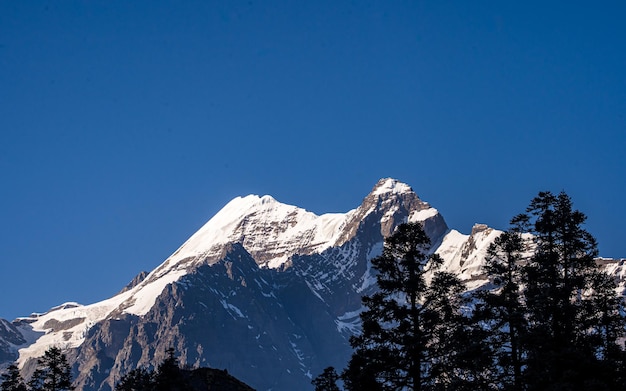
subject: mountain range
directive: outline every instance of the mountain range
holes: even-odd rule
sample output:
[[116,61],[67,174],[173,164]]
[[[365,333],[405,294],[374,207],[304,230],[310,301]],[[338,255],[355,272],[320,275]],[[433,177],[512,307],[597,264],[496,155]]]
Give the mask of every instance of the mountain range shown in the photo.
[[[382,252],[383,240],[402,222],[421,222],[432,243],[432,250],[444,258],[443,268],[458,275],[471,290],[488,282],[482,270],[487,248],[501,232],[482,224],[476,224],[468,235],[449,228],[440,212],[422,199],[406,184],[387,177],[379,181],[358,207],[345,213],[316,215],[301,208],[281,203],[270,196],[249,195],[232,200],[153,271],[140,273],[114,297],[92,304],[65,303],[42,313],[9,321],[0,318],[0,364],[5,366],[16,360],[27,378],[34,370],[37,360],[51,345],[62,348],[71,364],[78,390],[112,390],[122,375],[137,367],[150,367],[163,360],[168,348],[175,348],[181,363],[191,367],[209,367],[223,369],[258,390],[278,390],[311,389],[310,380],[328,366],[343,368],[351,353],[348,338],[358,331],[362,295],[374,293],[376,286],[370,260]],[[620,292],[624,293],[624,260],[598,259],[599,264],[618,280]]]

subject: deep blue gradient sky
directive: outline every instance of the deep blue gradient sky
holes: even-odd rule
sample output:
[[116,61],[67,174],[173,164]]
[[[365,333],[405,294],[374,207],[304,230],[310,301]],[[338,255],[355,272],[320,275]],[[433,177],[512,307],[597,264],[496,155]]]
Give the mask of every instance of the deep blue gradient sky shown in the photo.
[[625,227],[626,161],[626,2],[583,2],[417,1],[314,2],[248,1],[106,1],[0,1],[0,248],[1,266],[0,317],[11,319],[73,300],[86,304],[112,296],[142,270],[152,270],[231,199],[239,195],[266,194],[317,213],[344,212],[357,206],[380,177],[393,177],[410,184],[419,195],[441,211],[449,225],[467,234],[476,221],[502,229],[541,190],[566,191],[588,218],[587,229],[597,237],[601,256],[626,257]]

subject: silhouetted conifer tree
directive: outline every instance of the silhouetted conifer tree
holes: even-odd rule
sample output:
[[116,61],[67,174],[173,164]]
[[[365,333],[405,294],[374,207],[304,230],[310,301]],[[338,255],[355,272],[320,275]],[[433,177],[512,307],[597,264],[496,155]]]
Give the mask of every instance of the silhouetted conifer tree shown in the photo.
[[[386,239],[382,255],[372,260],[372,266],[378,273],[376,277],[379,291],[371,296],[364,296],[362,300],[366,309],[361,313],[362,333],[351,338],[350,342],[355,351],[342,376],[347,390],[395,390],[404,389],[421,390],[439,387],[461,387],[468,379],[460,359],[464,340],[465,320],[461,314],[463,285],[455,276],[436,270],[441,263],[441,258],[435,254],[429,254],[430,242],[420,223],[401,224],[392,235]],[[430,273],[430,283],[425,276]]]
[[21,375],[19,369],[16,364],[12,364],[7,368],[7,372],[1,375],[2,382],[0,384],[0,391],[27,391],[27,388]]
[[166,358],[158,367],[155,376],[155,391],[174,391],[179,390],[183,391],[188,389],[185,378],[182,373],[178,359],[175,355],[175,351],[173,347],[166,350]]
[[186,378],[183,373],[177,357],[176,357],[174,348],[168,348],[166,351],[166,356],[162,363],[160,363],[155,371],[149,371],[143,368],[137,368],[131,371],[121,378],[116,387],[116,391],[166,391],[187,390]]
[[534,252],[524,270],[525,297],[527,310],[528,332],[524,342],[527,357],[524,377],[527,390],[578,390],[613,389],[616,378],[614,357],[621,355],[621,349],[617,344],[618,338],[622,336],[624,324],[620,312],[620,301],[616,296],[614,283],[599,272],[595,259],[597,255],[596,241],[582,226],[586,219],[585,214],[573,209],[571,198],[564,193],[556,195],[549,192],[542,192],[531,201],[526,214],[519,217],[519,221],[526,221],[534,237]]
[[65,356],[58,347],[51,347],[45,351],[44,356],[38,359],[38,366],[29,382],[29,386],[32,391],[51,391],[74,390],[72,383],[71,369]]
[[337,384],[339,377],[334,367],[326,367],[323,372],[315,378],[311,382],[315,387],[315,391],[341,391]]
[[484,349],[481,353],[486,354],[490,357],[484,359],[490,364],[487,375],[490,379],[490,383],[499,390],[522,390],[522,372],[524,356],[522,346],[522,341],[526,328],[525,311],[521,289],[522,275],[522,256],[525,246],[519,226],[511,230],[503,233],[489,246],[484,269],[490,281],[487,290],[480,290],[475,295],[477,302],[473,317],[477,327],[482,331]]
[[136,368],[128,373],[122,377],[118,383],[115,388],[116,391],[150,391],[154,389],[155,385],[154,373],[144,368]]

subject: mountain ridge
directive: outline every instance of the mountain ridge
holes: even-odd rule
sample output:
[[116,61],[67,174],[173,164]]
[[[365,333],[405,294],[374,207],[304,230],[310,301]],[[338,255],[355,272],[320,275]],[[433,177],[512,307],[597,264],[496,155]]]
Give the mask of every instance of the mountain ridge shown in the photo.
[[[138,366],[149,366],[163,358],[166,350],[174,346],[184,364],[194,367],[206,366],[223,367],[243,381],[259,389],[301,389],[309,385],[310,378],[328,365],[342,367],[350,353],[348,338],[359,330],[360,297],[376,290],[370,260],[381,253],[383,240],[402,222],[420,221],[433,243],[433,250],[444,259],[443,268],[460,276],[472,290],[486,282],[481,270],[487,248],[501,232],[482,224],[476,224],[468,235],[449,228],[439,211],[420,199],[410,186],[389,177],[379,181],[358,207],[347,212],[317,215],[304,209],[280,203],[270,196],[248,196],[234,198],[153,271],[139,275],[115,296],[89,305],[66,303],[47,312],[0,323],[0,360],[6,363],[17,358],[24,374],[32,372],[36,360],[49,346],[59,346],[67,352],[79,385],[83,390],[111,390],[121,375]],[[606,269],[621,279],[624,274],[623,263],[610,263]]]

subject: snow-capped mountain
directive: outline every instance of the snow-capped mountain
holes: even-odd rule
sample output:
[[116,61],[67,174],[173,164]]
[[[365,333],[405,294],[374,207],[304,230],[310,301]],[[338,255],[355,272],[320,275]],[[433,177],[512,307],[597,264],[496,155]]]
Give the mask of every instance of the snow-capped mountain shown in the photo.
[[[342,214],[326,214],[319,216],[298,207],[283,204],[270,197],[253,195],[235,198],[193,235],[173,254],[152,272],[140,274],[116,296],[90,305],[66,303],[47,312],[9,322],[0,319],[0,362],[7,363],[17,359],[25,374],[32,372],[37,358],[51,345],[63,348],[73,366],[78,387],[84,390],[111,390],[121,375],[134,368],[160,362],[167,348],[174,347],[184,364],[228,369],[230,373],[259,390],[289,390],[310,388],[310,378],[327,366],[343,367],[351,352],[347,340],[359,327],[360,297],[376,288],[369,261],[381,253],[384,238],[404,221],[421,221],[433,244],[433,248],[444,260],[444,267],[467,281],[470,288],[484,284],[481,268],[487,248],[500,232],[484,225],[475,225],[469,236],[448,228],[440,213],[418,197],[409,186],[392,179],[381,179],[357,208]],[[614,276],[624,274],[623,265],[606,261]]]

